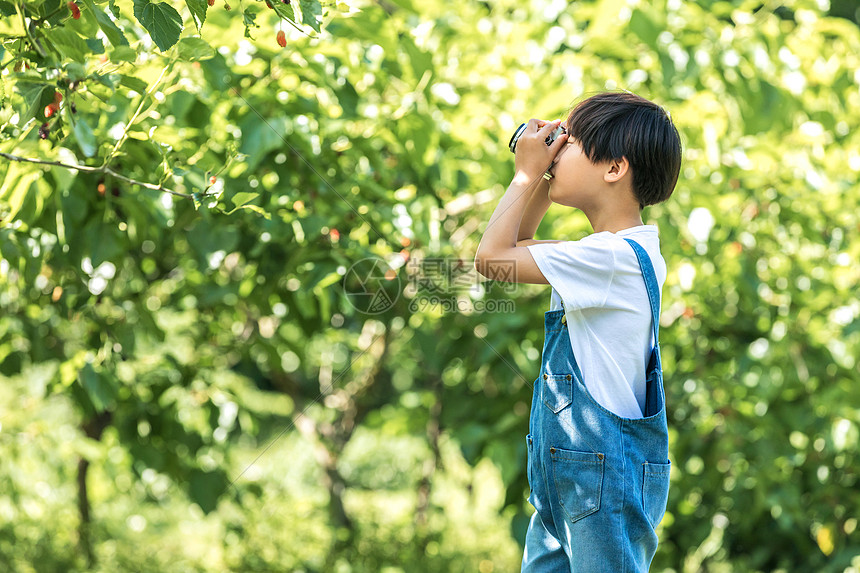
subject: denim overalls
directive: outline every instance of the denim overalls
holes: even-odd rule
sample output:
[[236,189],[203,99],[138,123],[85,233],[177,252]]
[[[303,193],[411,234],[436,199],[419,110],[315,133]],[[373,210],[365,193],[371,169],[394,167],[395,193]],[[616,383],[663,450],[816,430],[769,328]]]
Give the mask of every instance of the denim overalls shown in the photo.
[[530,573],[556,573],[565,571],[588,573],[647,572],[659,541],[654,530],[665,513],[669,486],[668,436],[658,337],[660,294],[656,276],[646,251],[633,240],[625,239],[634,249],[643,275],[650,303],[655,344],[646,371],[646,400],[644,417],[637,419],[622,418],[601,407],[587,391],[572,350],[563,309],[546,312],[541,374],[535,382],[527,440],[528,460],[529,502],[536,508],[526,534],[522,571]]

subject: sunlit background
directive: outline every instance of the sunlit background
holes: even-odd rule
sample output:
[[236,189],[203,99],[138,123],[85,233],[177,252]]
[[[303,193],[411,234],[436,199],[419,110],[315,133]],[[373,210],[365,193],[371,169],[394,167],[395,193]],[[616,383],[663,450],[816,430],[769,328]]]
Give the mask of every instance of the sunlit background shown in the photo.
[[[24,31],[19,0],[1,1],[0,151],[18,157],[100,167],[107,160],[115,176],[0,157],[0,484],[0,570],[9,571],[518,572],[528,517],[525,438],[550,294],[548,287],[485,282],[471,268],[477,242],[514,171],[509,135],[528,118],[561,119],[577,101],[601,90],[629,89],[668,108],[682,136],[685,162],[673,198],[644,212],[645,223],[658,224],[669,275],[663,292],[661,331],[673,468],[669,503],[652,572],[860,572],[858,461],[860,318],[860,215],[860,8],[854,0],[465,1],[409,0],[298,2],[297,25],[278,19],[263,1],[215,2],[198,34],[189,5],[170,0],[184,22],[181,44],[162,53],[135,17],[131,0],[79,3],[83,16]],[[536,237],[577,240],[591,231],[584,215],[553,205]],[[112,4],[129,45],[121,46],[105,18]],[[41,111],[57,86],[65,96],[53,118]],[[62,10],[59,0],[36,0],[30,10]],[[42,37],[44,60],[26,41]]]

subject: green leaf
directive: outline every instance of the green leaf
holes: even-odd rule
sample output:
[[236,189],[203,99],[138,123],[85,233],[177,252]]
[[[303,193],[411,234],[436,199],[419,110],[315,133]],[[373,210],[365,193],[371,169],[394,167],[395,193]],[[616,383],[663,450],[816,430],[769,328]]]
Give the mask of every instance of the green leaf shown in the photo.
[[83,0],[84,3],[95,16],[97,20],[99,27],[105,35],[110,43],[115,47],[124,46],[128,46],[129,43],[122,31],[106,13],[95,5],[93,0]]
[[91,363],[86,363],[79,373],[80,382],[91,402],[96,412],[104,412],[112,403],[115,396],[113,387],[105,380],[103,376],[94,369]]
[[257,198],[261,194],[254,192],[239,192],[234,195],[231,199],[234,206],[239,207],[245,205],[251,201]]
[[186,61],[193,61],[210,59],[215,56],[215,51],[210,44],[201,38],[193,37],[186,37],[181,40],[177,46],[178,51],[180,58]]
[[87,77],[87,72],[85,68],[82,64],[75,62],[70,62],[65,64],[63,68],[68,77],[70,81],[81,81]]
[[243,21],[245,28],[245,37],[254,40],[254,39],[251,33],[251,29],[260,27],[255,21],[257,14],[250,8],[246,8],[243,13]]
[[[81,16],[78,20],[72,19],[66,20],[64,27],[74,30],[81,36],[85,38],[95,38],[98,33],[99,29],[97,18],[94,12],[88,8],[79,5]],[[65,0],[60,4],[67,9],[67,0]],[[45,8],[51,9],[47,3]]]
[[154,3],[149,0],[134,0],[134,15],[145,29],[149,32],[153,41],[163,53],[178,42],[180,34],[183,28],[181,15],[171,6],[165,2]]
[[500,472],[503,484],[507,487],[511,485],[520,472],[520,459],[518,455],[517,448],[512,444],[504,441],[494,440],[489,443],[486,449],[485,455],[492,460],[498,468]]
[[85,157],[92,157],[95,155],[97,148],[97,141],[94,133],[84,118],[80,116],[75,123],[74,130],[75,137],[81,150]]
[[271,220],[271,214],[259,206],[255,205],[242,205],[227,213],[228,214],[232,214],[235,210],[240,209],[249,210],[258,214],[268,220]]
[[300,4],[302,16],[302,23],[311,26],[316,32],[320,33],[320,24],[316,16],[322,16],[322,8],[320,2],[317,0],[300,0]]
[[193,17],[199,34],[206,19],[208,4],[207,0],[184,0]]
[[85,41],[88,47],[93,54],[104,54],[105,52],[104,44],[101,40],[93,38],[86,38]]
[[342,86],[331,86],[337,96],[338,102],[342,109],[345,117],[350,118],[354,117],[357,113],[357,108],[360,98],[352,83],[345,77]]
[[97,82],[113,90],[116,88],[116,84],[117,80],[121,78],[120,74],[99,74],[97,73],[92,76]]
[[134,76],[128,75],[122,75],[120,79],[120,84],[131,89],[140,94],[145,93],[149,85],[144,81]]
[[249,114],[240,125],[242,133],[242,139],[239,151],[248,155],[247,166],[249,170],[255,168],[265,155],[269,152],[286,146],[283,134],[286,130],[282,119],[273,118],[262,120],[254,114]]
[[189,494],[193,502],[197,503],[204,512],[208,514],[214,510],[217,506],[217,500],[227,488],[229,484],[224,473],[220,471],[206,471],[195,469],[191,474],[188,485],[189,490]]
[[629,27],[637,36],[651,48],[657,50],[657,39],[660,33],[660,29],[655,23],[650,16],[640,9],[634,9],[630,19]]
[[103,224],[99,221],[95,221],[88,224],[84,232],[87,240],[87,247],[88,247],[93,267],[97,267],[102,263],[106,261],[113,261],[122,255],[124,248],[124,236],[119,230],[109,225]]
[[287,19],[295,22],[296,20],[295,10],[292,4],[285,4],[278,0],[270,0],[273,10],[277,13],[280,18]]
[[233,228],[223,228],[208,221],[200,220],[186,235],[189,243],[203,261],[212,253],[219,250],[230,252],[235,249],[240,239],[238,231]]
[[401,45],[408,55],[416,79],[420,79],[426,71],[432,69],[432,55],[429,53],[418,48],[409,34],[405,33],[400,33],[399,40]]
[[16,11],[14,5],[4,0],[0,0],[0,15],[8,17],[16,15]]
[[23,92],[24,100],[32,102],[26,113],[20,120],[22,125],[32,118],[37,118],[41,121],[45,121],[44,108],[48,105],[53,102],[55,89],[53,85],[45,85],[41,84]]
[[391,0],[392,3],[397,5],[413,13],[417,11],[413,3],[409,0]]
[[65,57],[82,63],[92,51],[84,39],[71,29],[66,27],[60,27],[51,30],[51,34],[47,36],[47,40],[54,44],[60,54]]
[[109,57],[111,62],[116,63],[125,62],[134,63],[136,60],[138,55],[136,50],[128,46],[119,46],[112,50]]
[[40,168],[36,170],[27,169],[17,164],[12,164],[4,177],[3,185],[0,189],[0,202],[9,194],[9,198],[6,203],[10,212],[4,215],[4,221],[7,222],[14,219],[24,205],[26,200],[38,191],[32,185],[44,175]]

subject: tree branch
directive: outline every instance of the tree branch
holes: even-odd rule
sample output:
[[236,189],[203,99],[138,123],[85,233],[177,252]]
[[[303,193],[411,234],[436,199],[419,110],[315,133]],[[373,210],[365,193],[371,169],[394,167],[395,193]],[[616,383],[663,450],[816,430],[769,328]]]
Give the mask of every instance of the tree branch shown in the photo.
[[[26,162],[44,165],[54,166],[77,170],[88,173],[103,173],[108,174],[126,183],[143,187],[151,190],[168,193],[175,196],[187,199],[193,199],[194,195],[177,192],[163,186],[132,179],[118,173],[106,165],[99,167],[94,167],[83,165],[74,165],[56,161],[51,161],[22,157],[10,154],[4,152],[0,152],[0,156],[13,161]],[[200,197],[202,199],[208,195],[204,192]]]

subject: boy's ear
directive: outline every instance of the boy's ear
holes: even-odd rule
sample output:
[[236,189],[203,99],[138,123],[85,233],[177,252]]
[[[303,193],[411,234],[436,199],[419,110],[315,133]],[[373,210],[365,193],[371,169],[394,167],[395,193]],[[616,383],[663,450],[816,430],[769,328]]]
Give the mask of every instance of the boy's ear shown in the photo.
[[604,175],[605,182],[610,183],[614,183],[621,180],[629,171],[629,162],[626,157],[609,160],[609,165]]

